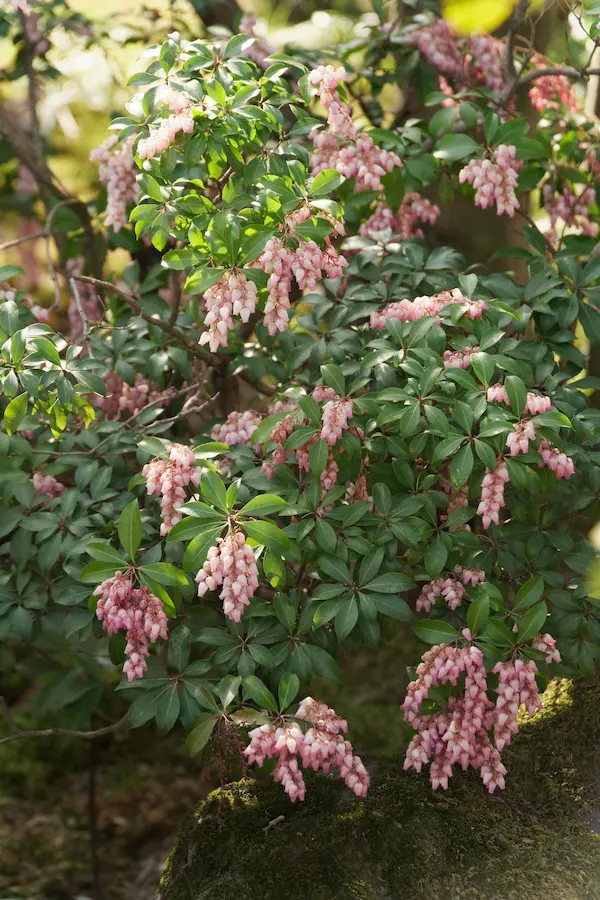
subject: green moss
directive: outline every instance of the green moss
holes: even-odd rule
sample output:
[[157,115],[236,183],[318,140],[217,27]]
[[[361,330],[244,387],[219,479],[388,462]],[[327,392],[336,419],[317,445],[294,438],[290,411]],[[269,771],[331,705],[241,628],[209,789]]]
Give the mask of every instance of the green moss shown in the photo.
[[241,781],[210,795],[184,826],[166,868],[159,892],[160,900],[276,900],[323,900],[551,900],[600,900],[600,839],[592,829],[593,811],[600,802],[600,687],[561,681],[549,686],[544,712],[522,728],[521,733],[504,755],[509,772],[507,790],[491,797],[486,794],[476,773],[456,774],[447,793],[432,793],[426,776],[402,772],[401,759],[378,761],[372,765],[372,786],[366,801],[357,801],[335,777],[309,776],[307,798],[303,804],[290,805],[280,786],[262,779]]

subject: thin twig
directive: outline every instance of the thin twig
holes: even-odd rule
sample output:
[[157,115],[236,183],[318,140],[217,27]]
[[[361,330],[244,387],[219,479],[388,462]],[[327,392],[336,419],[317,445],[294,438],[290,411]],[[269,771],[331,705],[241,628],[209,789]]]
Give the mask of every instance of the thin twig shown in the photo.
[[87,731],[72,730],[61,728],[50,728],[38,730],[22,730],[15,723],[6,700],[0,696],[0,708],[5,718],[7,726],[11,734],[0,739],[0,745],[18,740],[23,740],[32,738],[62,736],[87,740],[91,740],[126,729],[128,718],[128,713],[116,722],[98,729]]
[[47,237],[45,230],[31,235],[28,235],[5,242],[0,245],[0,251],[4,251],[18,245],[31,241]]
[[175,271],[171,273],[170,283],[171,281],[172,301],[172,307],[169,322],[170,325],[175,325],[179,312],[182,299],[182,293],[181,284],[178,271]]
[[89,321],[86,313],[84,309],[78,287],[74,278],[71,274],[68,278],[69,286],[74,297],[78,313],[82,321],[83,329],[83,342],[86,341],[89,331]]

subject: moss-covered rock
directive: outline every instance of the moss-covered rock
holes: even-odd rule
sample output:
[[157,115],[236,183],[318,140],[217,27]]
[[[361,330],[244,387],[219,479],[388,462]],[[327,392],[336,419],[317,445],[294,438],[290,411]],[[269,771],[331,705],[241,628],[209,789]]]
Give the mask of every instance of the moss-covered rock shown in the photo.
[[600,685],[585,686],[564,681],[551,684],[543,712],[527,725],[504,755],[509,772],[507,790],[491,797],[486,794],[476,773],[457,772],[447,793],[432,793],[426,776],[402,772],[401,758],[372,763],[372,786],[366,801],[358,801],[336,777],[308,776],[307,800],[302,804],[290,805],[280,786],[267,781],[246,780],[210,794],[184,826],[166,868],[159,891],[159,900],[324,900],[328,898],[355,900],[600,900],[600,838],[594,831],[600,812]]

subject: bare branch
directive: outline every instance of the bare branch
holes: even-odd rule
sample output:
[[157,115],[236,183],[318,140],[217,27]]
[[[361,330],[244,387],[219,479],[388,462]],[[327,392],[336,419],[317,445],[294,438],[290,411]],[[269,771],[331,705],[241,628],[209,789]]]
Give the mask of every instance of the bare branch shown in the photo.
[[46,231],[42,231],[31,235],[28,235],[5,242],[0,245],[0,251],[3,251],[30,241],[41,239],[46,237]]
[[87,740],[91,740],[127,729],[128,715],[126,714],[116,722],[98,729],[89,731],[82,731],[59,728],[51,728],[36,730],[22,730],[15,723],[8,705],[4,698],[0,696],[0,708],[5,718],[7,726],[11,734],[0,739],[0,745],[15,741],[33,738],[60,736]]

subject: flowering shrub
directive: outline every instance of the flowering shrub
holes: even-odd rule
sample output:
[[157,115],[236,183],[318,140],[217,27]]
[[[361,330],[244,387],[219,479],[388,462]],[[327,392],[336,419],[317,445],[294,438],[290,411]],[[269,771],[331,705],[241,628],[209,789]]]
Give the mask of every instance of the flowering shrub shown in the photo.
[[[425,648],[402,709],[414,732],[404,767],[428,767],[433,788],[446,787],[455,765],[477,768],[489,792],[509,780],[500,752],[517,730],[519,707],[534,715],[546,680],[554,671],[593,675],[600,648],[600,606],[586,576],[596,553],[585,535],[595,520],[600,483],[599,414],[587,401],[600,382],[587,374],[589,345],[600,346],[600,269],[594,248],[599,216],[595,190],[597,127],[580,112],[569,74],[548,75],[546,61],[509,37],[457,37],[443,20],[419,17],[339,49],[334,64],[304,53],[262,52],[251,34],[189,41],[175,32],[143,55],[148,67],[129,80],[136,92],[108,138],[93,154],[106,194],[87,204],[65,196],[77,220],[56,233],[60,261],[53,277],[58,297],[69,295],[71,335],[60,335],[18,286],[19,268],[0,268],[1,374],[3,393],[0,634],[16,657],[43,648],[39,709],[74,728],[128,700],[132,728],[154,719],[163,733],[181,721],[192,753],[201,751],[213,735],[252,726],[244,756],[250,764],[276,760],[274,775],[293,801],[306,795],[301,767],[336,771],[359,797],[369,788],[367,770],[345,737],[346,721],[305,692],[314,677],[336,680],[339,647],[379,643],[395,621],[412,627]],[[521,225],[528,246],[508,246],[497,255],[520,259],[529,270],[525,281],[470,266],[455,249],[439,245],[431,230],[456,193]],[[410,78],[441,87],[427,96],[434,115],[383,122],[383,88]],[[23,32],[32,3],[2,12],[2,20],[41,68],[46,54]],[[94,240],[129,252],[131,264],[118,274],[94,250]],[[519,85],[527,85],[540,119],[532,130],[512,102]],[[59,211],[36,161],[49,223]],[[548,210],[547,228],[529,216],[533,196]]]

